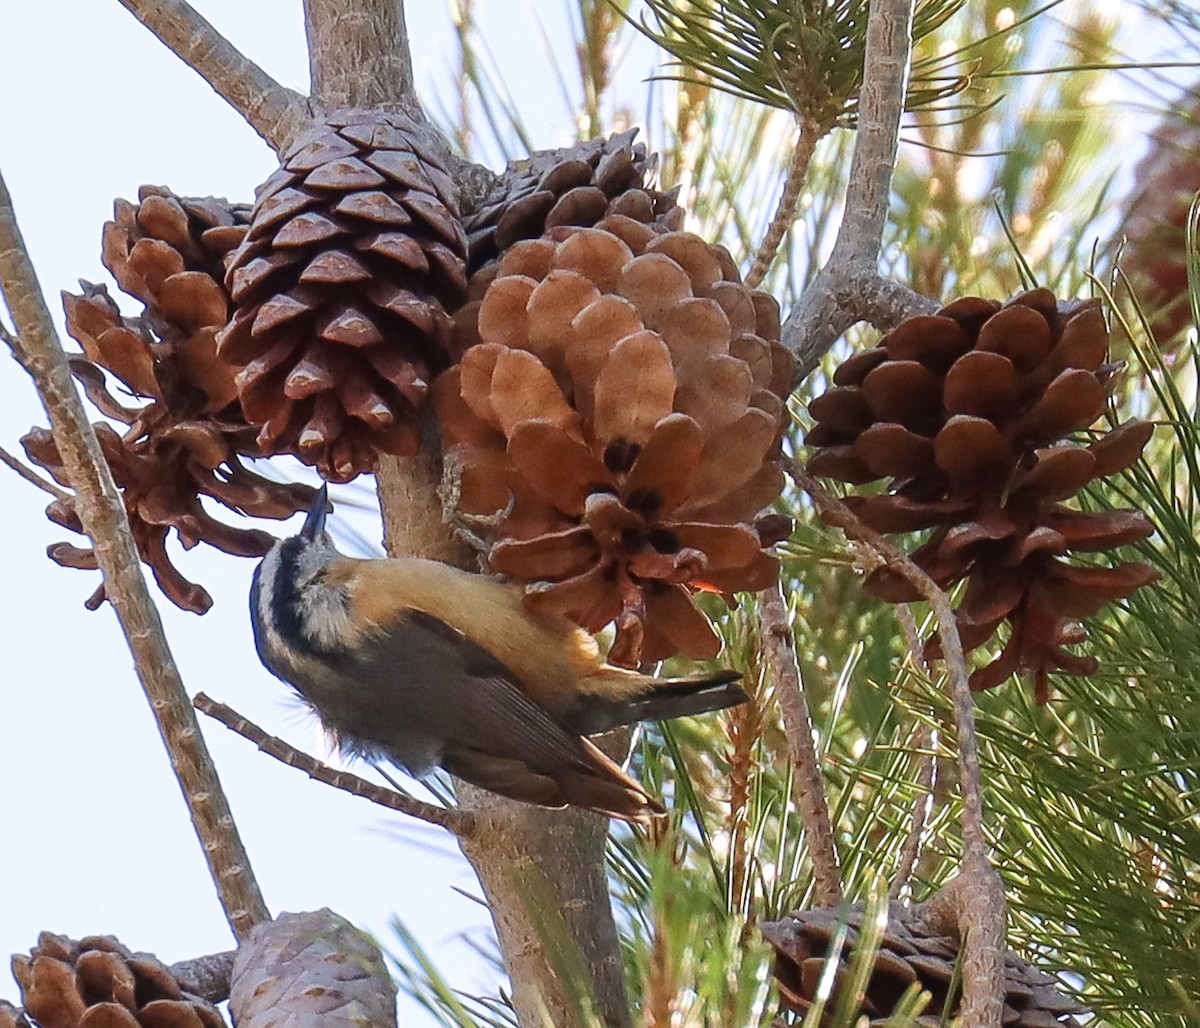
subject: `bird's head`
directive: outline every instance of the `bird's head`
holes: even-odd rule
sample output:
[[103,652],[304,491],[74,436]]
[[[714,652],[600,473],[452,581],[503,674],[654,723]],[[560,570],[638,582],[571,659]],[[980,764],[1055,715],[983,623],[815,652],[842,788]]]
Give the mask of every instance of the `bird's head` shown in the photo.
[[294,536],[277,541],[264,557],[255,573],[251,595],[251,614],[261,653],[265,642],[288,651],[330,647],[344,641],[345,599],[342,589],[328,586],[325,571],[341,557],[325,527],[327,516],[332,510],[326,486],[322,485],[311,505],[301,530]]

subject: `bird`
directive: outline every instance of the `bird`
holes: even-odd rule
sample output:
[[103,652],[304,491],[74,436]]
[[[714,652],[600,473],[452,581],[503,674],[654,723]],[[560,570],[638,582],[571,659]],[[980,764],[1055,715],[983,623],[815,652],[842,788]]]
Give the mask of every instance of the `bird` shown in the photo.
[[339,553],[325,526],[332,507],[322,485],[297,535],[275,541],[255,570],[249,599],[255,646],[266,669],[291,686],[315,712],[344,755],[391,762],[419,779],[438,767],[485,790],[544,807],[578,806],[625,822],[647,823],[666,810],[588,738],[616,727],[713,711],[747,702],[737,671],[725,670],[679,678],[659,678],[606,663],[594,636],[564,617],[528,610],[520,585],[417,557],[355,559]]

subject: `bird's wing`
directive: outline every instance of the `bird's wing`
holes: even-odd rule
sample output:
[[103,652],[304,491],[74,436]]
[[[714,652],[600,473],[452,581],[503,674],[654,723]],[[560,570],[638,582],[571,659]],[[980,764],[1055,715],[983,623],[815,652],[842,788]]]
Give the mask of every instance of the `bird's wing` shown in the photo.
[[458,630],[425,611],[410,609],[376,638],[355,649],[352,675],[367,692],[372,724],[358,726],[351,732],[411,767],[404,745],[418,736],[427,736],[435,746],[433,761],[463,779],[506,796],[547,806],[580,805],[623,819],[644,821],[661,808],[609,758],[585,739],[565,729],[523,691],[515,675],[502,662]]

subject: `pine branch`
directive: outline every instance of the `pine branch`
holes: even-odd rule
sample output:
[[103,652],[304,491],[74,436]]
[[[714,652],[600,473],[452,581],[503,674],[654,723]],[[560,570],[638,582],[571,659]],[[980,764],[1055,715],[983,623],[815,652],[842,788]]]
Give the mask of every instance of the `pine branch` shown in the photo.
[[338,4],[329,0],[304,0],[305,26],[308,40],[312,99],[325,108],[399,105],[413,115],[421,111],[414,88],[411,56],[402,0],[357,0]]
[[17,475],[36,487],[49,494],[58,500],[63,501],[70,499],[70,494],[53,483],[41,476],[17,457],[0,446],[0,462],[14,471]]
[[823,519],[873,551],[878,560],[907,579],[930,605],[936,618],[943,659],[951,685],[958,749],[964,856],[958,887],[947,894],[965,942],[963,1028],[998,1028],[1003,1005],[1004,909],[1003,885],[987,860],[988,846],[983,827],[982,774],[969,675],[955,617],[948,595],[918,566],[854,514],[845,504],[828,493],[797,461],[790,460],[785,463],[796,484],[808,494]]
[[215,1004],[225,1001],[229,997],[231,977],[235,954],[232,950],[177,962],[167,969],[183,990]]
[[745,280],[747,286],[756,288],[761,284],[775,259],[781,242],[795,221],[804,184],[816,144],[823,133],[822,126],[811,120],[798,119],[796,144],[785,177],[777,208]]
[[[455,786],[461,812],[474,819],[475,831],[459,839],[460,847],[478,876],[490,911],[512,987],[512,1002],[521,1026],[538,1026],[549,1023],[566,1028],[591,1024],[580,1012],[577,982],[563,975],[557,965],[566,950],[571,963],[584,967],[590,1000],[605,1026],[632,1028],[619,941],[609,896],[605,857],[607,822],[593,813],[577,810],[548,810],[517,802],[460,782]],[[378,487],[385,524],[385,545],[390,555],[424,556],[472,567],[473,554],[442,522],[441,479],[430,459],[387,457],[379,462]],[[546,915],[558,912],[557,932],[547,931]]]
[[890,186],[898,148],[898,135],[910,58],[913,0],[871,0],[859,121],[841,225],[830,258],[803,293],[784,325],[783,342],[796,354],[798,378],[806,377],[822,356],[851,325],[865,319],[884,332],[908,316],[935,311],[937,305],[897,282],[885,280],[876,268],[889,206]]
[[83,407],[22,238],[6,186],[0,176],[0,287],[22,347],[19,360],[33,379],[50,419],[54,439],[75,494],[76,509],[93,544],[107,593],[134,658],[136,670],[159,727],[229,923],[239,940],[269,915],[163,631],[161,620],[146,586],[124,505]]
[[244,118],[247,123],[277,152],[282,151],[309,115],[305,98],[294,91],[280,85],[263,70],[242,54],[185,0],[118,0],[121,4],[165,45],[199,75]]
[[397,790],[380,786],[351,773],[337,770],[294,747],[281,738],[271,735],[229,706],[214,700],[204,693],[200,693],[192,700],[195,708],[249,741],[264,753],[287,765],[303,772],[314,780],[395,811],[443,828],[458,836],[470,833],[473,822],[469,814],[423,802]]
[[765,659],[783,717],[790,757],[795,771],[795,801],[805,827],[819,904],[835,908],[843,899],[839,864],[826,792],[814,741],[812,721],[797,662],[793,635],[781,589],[778,584],[758,594],[758,608]]

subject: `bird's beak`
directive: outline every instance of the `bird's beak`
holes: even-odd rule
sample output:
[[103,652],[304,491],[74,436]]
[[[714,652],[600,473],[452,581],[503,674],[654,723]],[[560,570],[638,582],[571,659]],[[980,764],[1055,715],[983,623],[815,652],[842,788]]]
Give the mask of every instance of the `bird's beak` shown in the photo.
[[314,542],[325,530],[326,517],[333,509],[328,497],[327,486],[323,484],[316,495],[307,515],[306,519],[299,533],[299,537],[308,542]]

